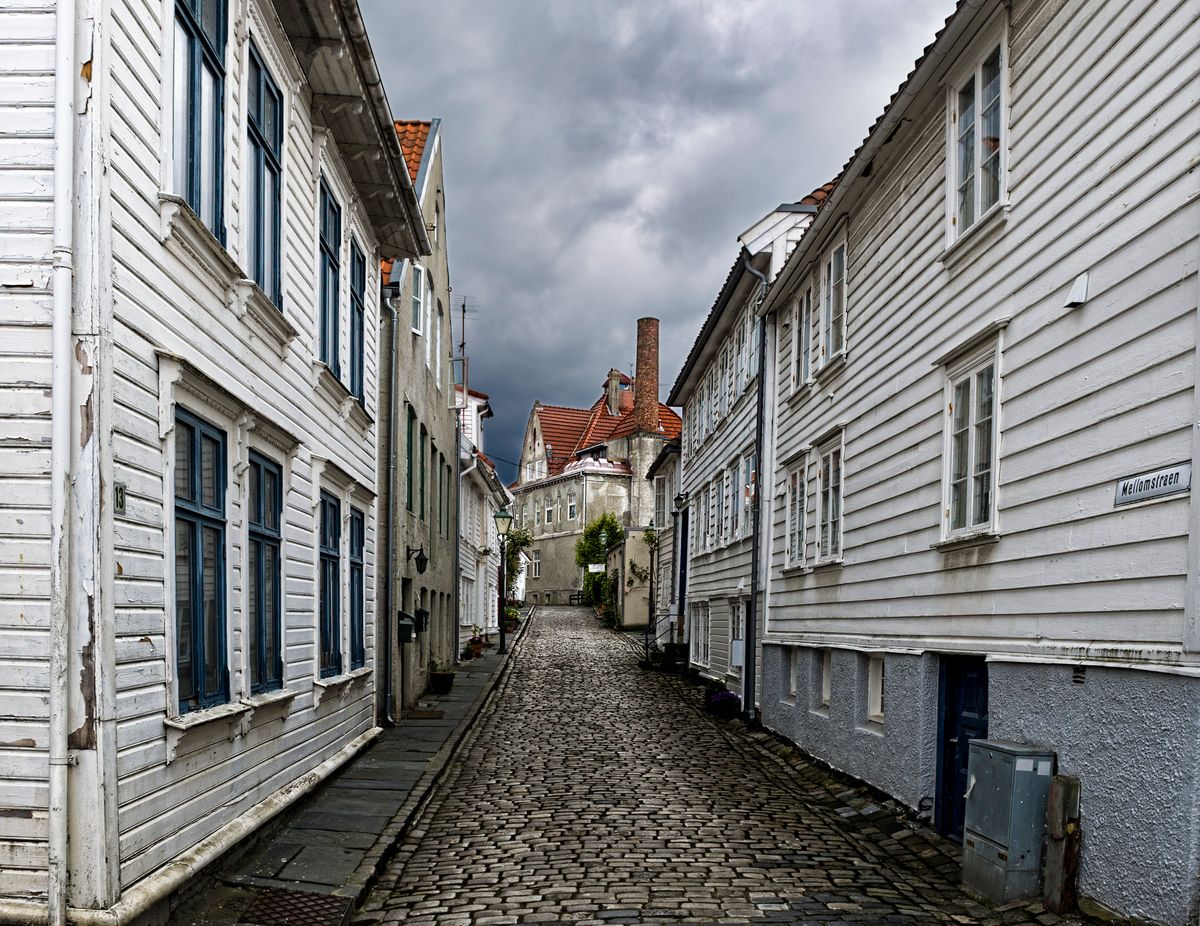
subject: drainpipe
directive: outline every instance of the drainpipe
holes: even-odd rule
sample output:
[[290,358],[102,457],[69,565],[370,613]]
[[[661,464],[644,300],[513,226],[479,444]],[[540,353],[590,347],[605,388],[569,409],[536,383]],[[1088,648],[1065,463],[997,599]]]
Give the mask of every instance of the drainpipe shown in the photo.
[[[757,725],[756,690],[757,656],[757,623],[759,596],[759,578],[761,570],[761,474],[765,465],[762,456],[766,378],[766,325],[765,318],[758,318],[757,322],[758,354],[755,436],[754,446],[757,470],[754,475],[754,487],[752,497],[752,556],[749,606],[745,629],[745,672],[743,682],[743,711],[747,724]],[[759,307],[765,298],[768,286],[767,277],[752,266],[750,252],[742,250],[745,269],[760,280]]]
[[[462,567],[461,550],[462,509],[464,502],[463,484],[466,479],[478,466],[478,457],[473,457],[471,465],[464,470],[462,466],[462,446],[461,421],[464,410],[459,408],[456,412],[456,444],[455,461],[457,496],[455,509],[456,513],[455,538],[455,560],[454,575],[455,579],[453,624],[454,644],[453,661],[458,662],[462,650],[461,641],[461,571]],[[465,380],[464,375],[464,404],[467,400]]]
[[[393,632],[395,617],[393,590],[394,572],[395,494],[396,456],[396,399],[398,387],[398,316],[395,304],[396,295],[389,295],[386,300],[390,313],[391,352],[390,357],[390,385],[388,406],[388,467],[386,503],[387,519],[386,535],[385,598],[384,643],[385,647],[383,715],[385,723],[390,726],[396,724],[392,707],[393,696],[392,665]],[[400,286],[389,282],[388,286],[398,292]]]
[[71,469],[73,270],[75,143],[74,91],[76,76],[76,0],[58,0],[56,14],[55,116],[55,155],[53,205],[53,264],[51,495],[51,568],[49,728],[48,926],[63,926],[66,920],[68,877],[68,687],[70,611],[69,534],[68,510]]

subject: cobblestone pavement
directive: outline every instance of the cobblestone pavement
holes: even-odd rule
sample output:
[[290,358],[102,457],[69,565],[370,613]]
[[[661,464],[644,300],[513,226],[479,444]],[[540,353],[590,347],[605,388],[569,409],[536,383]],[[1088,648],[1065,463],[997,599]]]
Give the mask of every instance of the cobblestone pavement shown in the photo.
[[894,805],[801,758],[768,735],[702,715],[698,691],[677,678],[639,670],[635,653],[619,635],[604,629],[582,608],[543,608],[534,619],[492,709],[482,715],[446,779],[360,912],[360,920],[472,926],[527,923],[835,923],[844,926],[907,926],[920,923],[1049,924],[1073,922],[1024,904],[997,909],[972,900],[957,887],[957,850],[933,832],[907,823]]

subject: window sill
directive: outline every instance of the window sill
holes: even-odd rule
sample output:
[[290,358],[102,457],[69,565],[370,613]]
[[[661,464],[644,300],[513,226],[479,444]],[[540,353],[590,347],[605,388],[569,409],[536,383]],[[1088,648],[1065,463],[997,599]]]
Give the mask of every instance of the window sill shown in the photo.
[[943,540],[930,545],[930,549],[943,552],[997,543],[1001,535],[989,529],[984,531],[979,531],[968,534],[957,535]]
[[1006,203],[998,203],[982,216],[964,233],[944,249],[938,261],[949,269],[973,250],[972,244],[990,241],[1002,233],[1006,225],[1007,217],[1011,207]]
[[322,360],[312,360],[313,386],[334,405],[342,419],[351,423],[365,433],[373,426],[375,419],[358,398],[330,367]]
[[369,430],[374,423],[374,418],[366,408],[362,401],[353,395],[346,411],[351,422],[365,432]]
[[809,382],[810,386],[821,382],[830,378],[845,367],[847,362],[847,355],[844,347],[827,362],[814,372]]
[[313,706],[319,706],[326,698],[335,695],[340,703],[346,701],[350,691],[357,682],[364,681],[374,671],[369,667],[363,667],[341,675],[314,680],[313,685],[315,702]]
[[840,557],[837,558],[817,562],[811,569],[812,572],[817,573],[841,570],[845,561]]
[[857,729],[861,732],[877,737],[883,738],[885,734],[884,717],[878,714],[877,716],[869,718],[864,722],[858,725]]
[[226,290],[245,275],[238,263],[182,197],[170,193],[160,192],[158,197],[160,226],[158,232],[159,240],[189,262],[196,261]]
[[820,717],[826,720],[830,720],[830,712],[828,704],[823,704],[809,709],[809,714]]
[[294,689],[283,688],[262,692],[241,699],[241,703],[253,711],[278,709],[281,715],[285,717],[290,713],[292,703],[297,693]]
[[287,320],[282,309],[274,304],[258,285],[250,279],[242,278],[232,284],[231,310],[251,329],[252,334],[271,346],[282,358],[286,357],[291,341],[298,336],[298,330]]
[[813,567],[802,564],[786,566],[781,569],[781,576],[801,576],[809,574],[813,571]]
[[232,741],[247,731],[254,708],[240,702],[223,704],[201,710],[189,712],[178,717],[166,717],[163,722],[166,729],[167,749],[166,764],[171,764],[176,757],[179,743],[191,732],[223,723],[228,725],[228,739]]

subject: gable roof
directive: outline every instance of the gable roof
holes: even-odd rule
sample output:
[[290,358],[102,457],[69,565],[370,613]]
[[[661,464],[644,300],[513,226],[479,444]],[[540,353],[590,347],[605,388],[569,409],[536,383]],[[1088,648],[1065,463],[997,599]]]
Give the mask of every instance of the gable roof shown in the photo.
[[542,433],[543,445],[549,445],[551,451],[547,463],[547,471],[550,476],[558,475],[571,460],[580,440],[588,428],[591,415],[590,410],[586,409],[547,405],[536,405],[534,410]]

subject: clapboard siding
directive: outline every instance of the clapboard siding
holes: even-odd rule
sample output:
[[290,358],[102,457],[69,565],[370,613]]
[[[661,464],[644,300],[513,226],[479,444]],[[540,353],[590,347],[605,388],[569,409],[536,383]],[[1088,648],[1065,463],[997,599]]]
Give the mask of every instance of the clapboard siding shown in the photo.
[[53,180],[53,81],[55,16],[53,4],[28,0],[0,0],[0,183],[0,881],[4,894],[16,896],[44,895],[47,834],[50,520],[49,516],[51,341],[52,298],[50,289]]
[[[162,72],[162,5],[132,0],[113,2],[107,103],[112,126],[111,193],[113,475],[127,486],[127,512],[115,519],[113,542],[117,772],[121,882],[128,887],[332,755],[372,726],[373,682],[353,682],[348,698],[316,704],[315,497],[328,478],[315,485],[318,457],[348,473],[363,492],[352,503],[366,514],[365,570],[367,666],[373,664],[375,431],[342,419],[339,408],[315,385],[318,179],[323,172],[342,202],[344,231],[361,245],[368,261],[365,369],[368,411],[375,415],[379,291],[372,231],[359,215],[344,181],[335,137],[326,142],[321,159],[305,87],[295,93],[287,62],[291,55],[272,19],[251,13],[249,30],[285,95],[282,273],[284,316],[297,331],[284,355],[230,308],[224,283],[162,239],[159,193],[169,169],[162,161],[167,84]],[[244,441],[284,465],[283,548],[284,686],[297,692],[288,711],[270,707],[256,711],[244,733],[231,739],[226,723],[190,731],[169,757],[165,717],[174,667],[170,620],[172,592],[165,584],[174,531],[169,519],[169,462],[161,429],[159,366],[161,352],[179,357],[224,390],[217,403],[231,401],[258,420],[300,438],[291,456],[223,419],[229,458],[226,544],[228,647],[232,699],[249,695],[245,663],[243,476],[236,464]],[[227,250],[243,266],[242,168],[244,135],[243,43],[234,38],[232,20],[227,69],[224,206]],[[349,320],[343,309],[340,337],[343,375],[348,377]],[[341,294],[349,302],[349,244],[342,252]],[[205,404],[177,390],[176,401],[207,418]],[[349,640],[343,630],[343,650],[349,660]]]
[[[943,92],[926,92],[907,113],[911,121],[848,214],[848,362],[793,399],[787,377],[791,338],[779,343],[770,631],[829,639],[840,634],[915,639],[956,638],[992,652],[1016,641],[1181,646],[1188,502],[1186,496],[1127,509],[1112,508],[1113,485],[1120,476],[1190,458],[1194,383],[1198,208],[1193,143],[1200,131],[1196,12],[1185,3],[1054,5],[1015,3],[1010,28],[1008,215],[979,228],[945,255],[945,104]],[[929,548],[941,538],[944,370],[931,362],[1001,315],[1009,317],[1000,364],[998,544],[973,551],[943,553]],[[843,565],[830,571],[784,570],[784,462],[837,422],[845,422]],[[1075,310],[1062,305],[1073,278],[1090,272],[1088,302]],[[815,556],[815,499],[809,496],[807,562]]]

